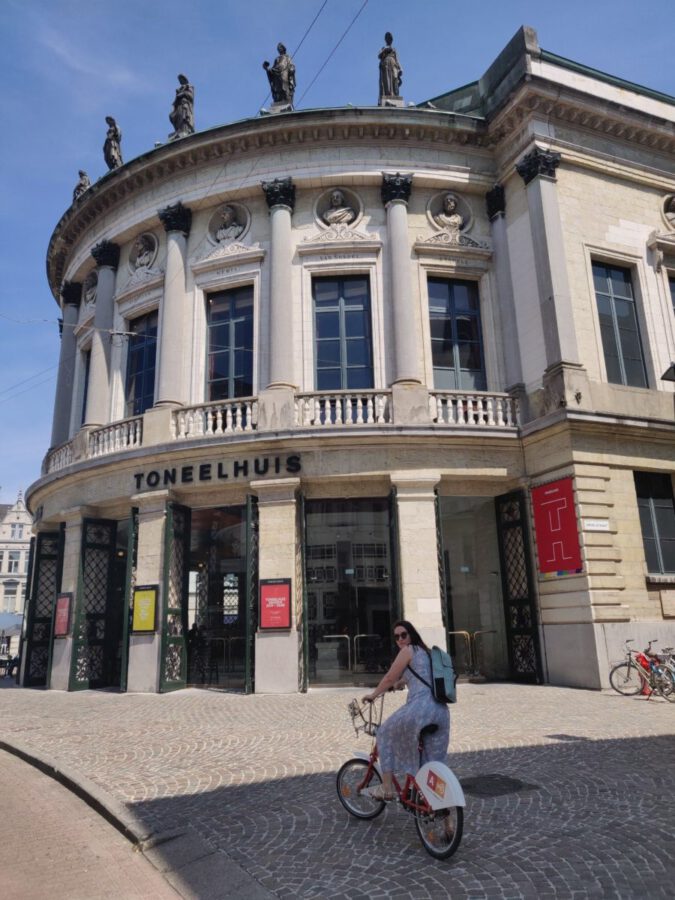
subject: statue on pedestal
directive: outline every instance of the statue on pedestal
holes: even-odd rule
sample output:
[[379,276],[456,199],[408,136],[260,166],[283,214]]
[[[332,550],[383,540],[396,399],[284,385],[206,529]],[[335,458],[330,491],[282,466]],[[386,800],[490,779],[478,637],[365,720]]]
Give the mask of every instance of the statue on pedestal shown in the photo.
[[[379,94],[378,105],[382,106],[387,105],[387,100],[395,99],[400,101],[399,89],[402,83],[402,68],[399,63],[396,50],[392,45],[394,36],[388,31],[385,35],[385,45],[380,52],[378,57],[380,61],[379,70]],[[390,105],[399,105],[397,102]]]
[[73,201],[77,200],[91,185],[90,180],[85,170],[79,170],[79,180],[73,191]]
[[267,60],[262,63],[267,75],[274,103],[292,107],[296,84],[295,67],[291,58],[288,54],[283,43],[278,43],[277,48],[278,55],[272,66]]
[[188,81],[187,77],[183,74],[178,74],[179,83],[169,118],[174,130],[167,138],[173,140],[188,136],[195,132],[194,119],[194,88]]
[[103,149],[104,158],[109,170],[112,170],[123,165],[121,150],[121,144],[122,134],[113,117],[107,115],[106,122],[108,125],[108,129]]

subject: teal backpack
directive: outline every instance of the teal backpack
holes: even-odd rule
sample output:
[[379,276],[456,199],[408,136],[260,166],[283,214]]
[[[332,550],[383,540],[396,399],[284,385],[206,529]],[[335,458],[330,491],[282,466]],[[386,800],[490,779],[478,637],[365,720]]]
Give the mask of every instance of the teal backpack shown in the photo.
[[456,683],[457,679],[452,660],[449,654],[437,646],[433,646],[429,652],[432,676],[432,683],[430,684],[409,666],[410,671],[431,690],[435,700],[440,703],[455,703],[457,698],[456,693]]

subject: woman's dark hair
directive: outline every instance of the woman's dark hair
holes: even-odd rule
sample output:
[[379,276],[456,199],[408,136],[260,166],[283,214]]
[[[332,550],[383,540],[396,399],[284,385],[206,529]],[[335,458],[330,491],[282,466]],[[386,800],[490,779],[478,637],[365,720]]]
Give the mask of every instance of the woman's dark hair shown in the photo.
[[419,646],[426,650],[429,650],[420,635],[412,623],[406,620],[400,620],[395,622],[393,627],[394,629],[399,626],[403,628],[407,631],[413,646]]

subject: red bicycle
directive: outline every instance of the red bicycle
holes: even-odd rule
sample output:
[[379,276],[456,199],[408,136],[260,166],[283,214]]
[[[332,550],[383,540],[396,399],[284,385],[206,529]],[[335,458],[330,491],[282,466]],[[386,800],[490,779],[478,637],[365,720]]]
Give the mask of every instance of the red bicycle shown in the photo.
[[[453,855],[460,845],[463,829],[463,809],[466,803],[463,791],[457,778],[447,765],[435,761],[421,766],[415,776],[408,774],[402,786],[395,776],[393,780],[398,806],[413,814],[418,835],[426,851],[437,859],[446,859]],[[355,751],[354,756],[342,765],[337,774],[337,791],[340,802],[351,815],[361,819],[372,819],[383,812],[386,801],[371,794],[371,790],[383,782],[375,738],[382,719],[384,700],[383,695],[378,710],[375,702],[362,707],[356,699],[352,700],[348,708],[356,734],[363,733],[373,738],[370,753]],[[419,749],[421,762],[422,742],[424,734],[433,732],[438,726],[429,724],[420,733]]]

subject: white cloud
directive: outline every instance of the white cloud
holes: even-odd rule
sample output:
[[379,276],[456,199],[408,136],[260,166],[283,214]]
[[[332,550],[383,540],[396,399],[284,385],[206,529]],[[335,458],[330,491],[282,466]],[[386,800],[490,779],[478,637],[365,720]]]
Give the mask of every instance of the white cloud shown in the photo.
[[107,60],[100,55],[90,55],[80,46],[76,46],[65,37],[54,29],[41,23],[36,38],[38,43],[57,58],[60,64],[67,67],[70,71],[79,76],[94,80],[109,87],[126,89],[135,92],[142,86],[142,80],[129,68]]

